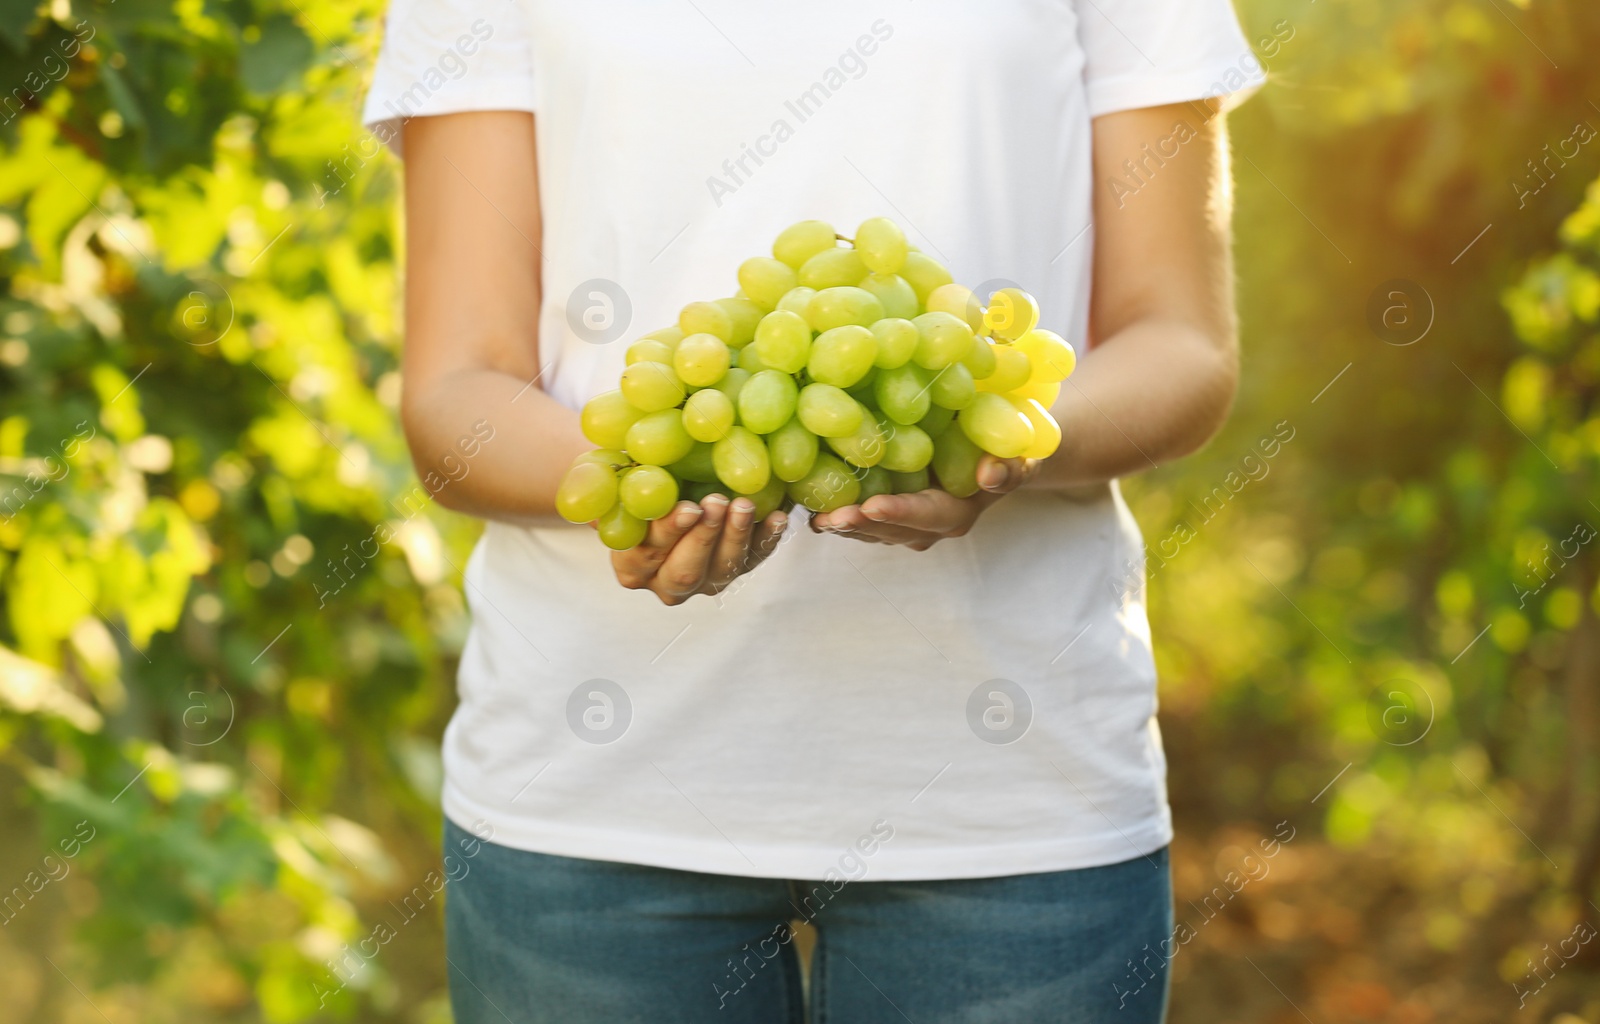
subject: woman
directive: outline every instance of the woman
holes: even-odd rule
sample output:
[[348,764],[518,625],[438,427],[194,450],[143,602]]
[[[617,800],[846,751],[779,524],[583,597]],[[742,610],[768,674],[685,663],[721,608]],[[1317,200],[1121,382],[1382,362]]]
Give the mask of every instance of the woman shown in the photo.
[[[761,5],[679,0],[396,0],[366,116],[404,150],[408,251],[403,426],[422,472],[475,452],[437,499],[489,522],[464,575],[475,623],[459,672],[460,706],[445,735],[447,852],[473,860],[446,898],[452,995],[457,1021],[800,1021],[802,995],[790,921],[814,923],[810,1020],[1155,1022],[1163,1016],[1172,918],[1165,848],[1171,838],[1143,591],[1141,541],[1114,478],[1196,450],[1223,422],[1236,381],[1224,140],[1217,100],[1259,71],[1226,0],[1011,0],[995,3]],[[1054,410],[1067,439],[1043,464],[987,460],[979,496],[887,495],[791,525],[780,512],[754,524],[748,499],[684,502],[634,550],[616,554],[552,514],[556,484],[586,443],[575,410],[617,380],[626,346],[694,300],[732,294],[734,269],[793,221],[823,217],[845,232],[885,214],[980,295],[1011,281],[1038,297],[1045,321],[1087,354]]]

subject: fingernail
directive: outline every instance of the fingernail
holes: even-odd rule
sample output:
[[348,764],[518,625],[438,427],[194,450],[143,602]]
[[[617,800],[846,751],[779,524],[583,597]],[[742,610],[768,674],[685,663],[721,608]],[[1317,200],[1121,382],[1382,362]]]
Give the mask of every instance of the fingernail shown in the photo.
[[705,521],[709,524],[714,526],[720,524],[722,520],[727,507],[726,500],[713,496],[707,498],[703,504],[705,511]]
[[774,515],[771,521],[773,530],[776,531],[781,531],[787,526],[788,518],[784,513],[780,512]]
[[987,470],[985,474],[988,481],[985,485],[986,489],[998,489],[1004,487],[1009,482],[1010,471],[1009,466],[1003,464],[992,464]]
[[731,507],[733,511],[743,515],[747,515],[753,512],[755,507],[754,502],[747,498],[742,497],[737,499],[733,502]]
[[677,514],[675,522],[680,528],[687,528],[693,525],[700,516],[702,511],[697,505],[696,507],[686,508],[682,510]]
[[855,528],[848,524],[841,524],[835,527],[832,527],[833,531],[839,533],[849,533],[853,532]]
[[867,518],[877,522],[883,521],[887,518],[886,513],[880,508],[874,507],[870,509],[866,508],[862,508],[862,514]]

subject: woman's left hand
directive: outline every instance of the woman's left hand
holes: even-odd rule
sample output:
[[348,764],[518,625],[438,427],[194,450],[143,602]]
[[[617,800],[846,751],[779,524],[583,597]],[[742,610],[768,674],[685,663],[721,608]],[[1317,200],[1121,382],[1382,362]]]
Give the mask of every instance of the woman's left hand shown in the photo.
[[830,532],[867,542],[904,545],[921,552],[940,540],[966,535],[984,510],[1033,476],[1039,465],[1039,460],[1001,459],[985,454],[976,471],[980,492],[962,499],[938,488],[900,495],[876,495],[862,503],[811,516],[810,525],[813,532]]

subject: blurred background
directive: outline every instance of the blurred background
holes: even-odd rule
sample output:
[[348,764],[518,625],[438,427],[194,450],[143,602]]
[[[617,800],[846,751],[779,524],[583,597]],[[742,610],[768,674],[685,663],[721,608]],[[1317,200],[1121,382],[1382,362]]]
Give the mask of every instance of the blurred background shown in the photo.
[[[0,9],[0,778],[0,1022],[447,1021],[438,906],[366,947],[396,900],[437,868],[439,740],[466,623],[458,576],[477,529],[465,518],[403,501],[416,484],[398,430],[398,164],[356,121],[380,30],[380,0],[2,0]],[[1600,544],[1600,327],[1600,5],[1571,0],[1240,0],[1241,16],[1273,81],[1232,118],[1245,383],[1231,426],[1202,454],[1125,486],[1146,536],[1175,815],[1178,919],[1194,932],[1173,961],[1175,1024],[1600,1022]],[[1264,872],[1228,881],[1241,852],[1274,835],[1283,844]]]

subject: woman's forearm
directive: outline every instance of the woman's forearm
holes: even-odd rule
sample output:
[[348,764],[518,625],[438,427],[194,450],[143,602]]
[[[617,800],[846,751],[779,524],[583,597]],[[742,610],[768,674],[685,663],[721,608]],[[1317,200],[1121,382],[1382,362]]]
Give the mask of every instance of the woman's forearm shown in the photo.
[[1194,326],[1178,321],[1140,320],[1093,348],[1066,382],[1052,412],[1063,428],[1062,444],[1056,454],[1047,459],[1029,486],[1061,488],[1096,483],[1148,469],[1199,449],[1214,435],[1226,418],[1237,382],[1237,358],[1232,345],[1221,345]]
[[578,414],[554,400],[542,390],[501,371],[475,368],[458,370],[433,378],[426,386],[405,395],[403,413],[406,435],[420,479],[441,505],[482,518],[529,525],[555,523],[554,496],[561,479],[576,455],[593,447],[581,434]]

